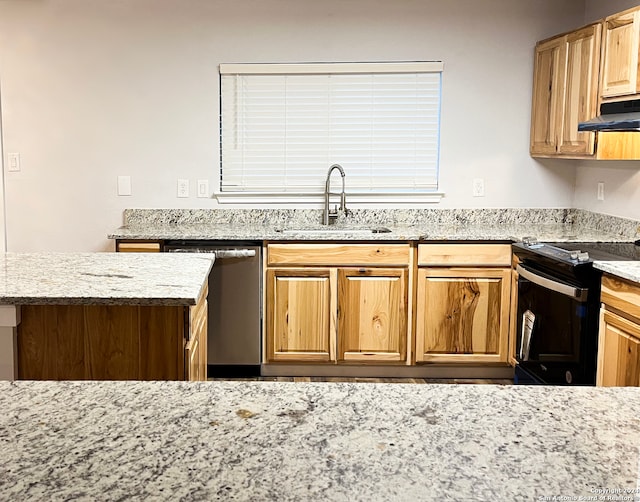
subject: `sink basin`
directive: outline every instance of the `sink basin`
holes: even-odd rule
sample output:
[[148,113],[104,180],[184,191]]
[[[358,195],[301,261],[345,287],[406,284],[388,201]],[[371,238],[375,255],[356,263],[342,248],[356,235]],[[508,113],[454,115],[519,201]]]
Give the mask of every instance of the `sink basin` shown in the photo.
[[389,233],[392,231],[388,228],[384,227],[356,228],[344,228],[322,227],[320,228],[315,228],[311,229],[307,228],[303,229],[276,229],[276,232],[287,234],[309,235],[324,234],[366,234]]

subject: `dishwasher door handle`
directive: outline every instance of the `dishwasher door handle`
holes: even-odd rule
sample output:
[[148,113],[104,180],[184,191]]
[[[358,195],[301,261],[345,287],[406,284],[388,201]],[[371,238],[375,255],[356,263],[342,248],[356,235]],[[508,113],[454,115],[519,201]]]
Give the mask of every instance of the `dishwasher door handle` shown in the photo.
[[255,249],[221,249],[214,251],[216,259],[243,258],[253,257],[257,255]]

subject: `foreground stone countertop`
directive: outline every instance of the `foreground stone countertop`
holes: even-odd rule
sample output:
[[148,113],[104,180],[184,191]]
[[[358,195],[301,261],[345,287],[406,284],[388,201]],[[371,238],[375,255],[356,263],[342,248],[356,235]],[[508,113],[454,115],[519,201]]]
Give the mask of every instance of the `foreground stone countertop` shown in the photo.
[[212,255],[192,254],[127,253],[0,253],[0,304],[81,304],[154,305],[195,305],[206,282],[213,261]]
[[0,382],[0,500],[94,500],[399,501],[541,500],[552,496],[589,497],[604,489],[637,490],[639,481],[640,388],[620,388],[413,384],[236,382]]

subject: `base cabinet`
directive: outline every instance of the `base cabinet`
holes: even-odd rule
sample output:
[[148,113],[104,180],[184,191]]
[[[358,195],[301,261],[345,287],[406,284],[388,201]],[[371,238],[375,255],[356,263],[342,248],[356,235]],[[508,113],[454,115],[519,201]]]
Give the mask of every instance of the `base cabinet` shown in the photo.
[[267,260],[265,300],[266,312],[266,362],[311,363],[348,363],[352,362],[403,363],[407,358],[408,320],[408,287],[410,248],[408,244],[272,244],[267,247]]
[[640,386],[640,287],[636,284],[605,274],[602,280],[601,298],[603,306],[601,310],[599,337],[597,375],[596,380],[597,386]]
[[640,325],[632,322],[608,311],[602,309],[601,314],[599,357],[601,363],[597,378],[597,384],[601,386],[640,386]]
[[[510,245],[468,245],[464,244],[454,245],[426,244],[424,249],[419,249],[419,264],[417,284],[416,327],[416,362],[445,363],[507,363],[511,289],[512,279],[510,265]],[[467,266],[469,261],[475,262],[475,266]]]

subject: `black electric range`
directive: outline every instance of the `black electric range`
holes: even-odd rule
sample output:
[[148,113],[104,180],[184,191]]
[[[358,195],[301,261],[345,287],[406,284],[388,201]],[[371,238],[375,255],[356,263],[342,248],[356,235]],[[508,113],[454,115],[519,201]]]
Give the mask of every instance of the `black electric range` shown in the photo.
[[640,260],[640,246],[638,242],[561,242],[539,243],[536,239],[528,238],[512,245],[514,255],[518,258],[518,293],[516,345],[516,382],[537,383],[556,385],[576,384],[595,385],[598,333],[601,272],[593,267],[593,261],[629,261]]

